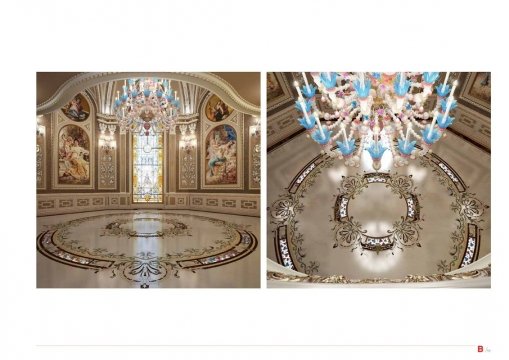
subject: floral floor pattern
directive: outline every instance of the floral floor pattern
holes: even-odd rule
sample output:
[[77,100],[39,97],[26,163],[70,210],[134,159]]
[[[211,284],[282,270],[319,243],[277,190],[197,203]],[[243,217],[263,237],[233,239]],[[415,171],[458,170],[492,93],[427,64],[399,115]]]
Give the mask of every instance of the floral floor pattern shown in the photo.
[[[299,171],[287,187],[287,192],[280,195],[269,209],[270,226],[273,232],[277,261],[286,267],[311,275],[329,276],[339,274],[357,278],[359,273],[368,278],[380,274],[390,277],[403,277],[409,274],[441,274],[466,266],[478,258],[484,218],[488,207],[473,194],[456,171],[436,154],[430,154],[421,159],[418,167],[409,167],[404,174],[390,171],[376,173],[367,171],[344,173],[336,169],[337,163],[335,159],[326,154],[320,154]],[[398,273],[389,267],[398,262],[407,262],[406,271]],[[347,271],[356,268],[356,273]],[[437,259],[432,263],[429,258]],[[353,255],[347,256],[345,251]]]
[[98,273],[108,272],[111,279],[120,276],[145,288],[169,276],[179,278],[182,271],[194,272],[235,262],[251,254],[257,248],[257,240],[254,234],[245,226],[223,220],[205,216],[180,213],[165,213],[146,211],[87,216],[44,227],[37,237],[37,249],[43,256],[60,263]]

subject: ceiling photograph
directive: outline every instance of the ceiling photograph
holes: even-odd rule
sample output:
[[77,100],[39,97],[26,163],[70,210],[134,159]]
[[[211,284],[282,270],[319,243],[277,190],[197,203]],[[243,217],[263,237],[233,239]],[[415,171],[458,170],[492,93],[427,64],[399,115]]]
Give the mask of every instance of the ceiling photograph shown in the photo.
[[339,72],[267,73],[267,168],[268,211],[267,215],[268,287],[358,286],[490,287],[491,265],[491,224],[490,211],[491,183],[490,129],[491,73],[432,72],[360,73]]

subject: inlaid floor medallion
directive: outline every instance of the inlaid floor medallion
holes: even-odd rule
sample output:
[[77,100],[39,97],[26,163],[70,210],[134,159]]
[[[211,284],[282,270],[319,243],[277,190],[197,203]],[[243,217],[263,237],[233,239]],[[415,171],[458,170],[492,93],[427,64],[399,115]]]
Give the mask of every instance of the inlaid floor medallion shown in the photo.
[[246,257],[256,249],[258,240],[248,227],[211,217],[187,214],[140,211],[80,217],[75,219],[48,226],[37,236],[37,250],[48,258],[63,264],[96,272],[109,272],[111,279],[120,276],[143,287],[147,287],[169,276],[179,278],[181,271],[195,271],[219,266],[231,263]]
[[367,172],[338,165],[336,159],[326,154],[320,154],[298,171],[287,187],[286,191],[273,202],[269,210],[270,224],[273,234],[277,260],[284,266],[307,274],[324,276],[341,275],[356,279],[381,277],[402,278],[409,274],[428,274],[445,273],[465,266],[478,259],[485,211],[489,208],[473,194],[457,172],[441,158],[435,154],[426,155],[417,166],[412,165],[398,171],[383,169],[379,172]]

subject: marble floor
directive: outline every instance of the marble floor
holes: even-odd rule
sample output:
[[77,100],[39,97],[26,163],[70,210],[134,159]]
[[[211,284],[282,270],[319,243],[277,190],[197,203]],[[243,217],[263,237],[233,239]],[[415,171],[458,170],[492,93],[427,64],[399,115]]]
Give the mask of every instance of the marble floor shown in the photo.
[[462,267],[491,252],[490,187],[490,155],[450,132],[434,149],[434,153],[422,160],[416,160],[405,168],[392,168],[390,153],[384,155],[380,174],[374,173],[369,160],[364,157],[360,168],[345,167],[341,161],[320,153],[320,148],[303,133],[268,154],[268,218],[267,233],[269,258],[299,272],[326,276],[342,275],[352,279],[387,278],[400,278],[409,274],[424,275],[448,272]]
[[133,211],[120,210],[37,217],[37,286],[41,288],[119,288],[132,287],[145,288],[192,287],[219,288],[251,288],[260,286],[259,218],[182,210]]

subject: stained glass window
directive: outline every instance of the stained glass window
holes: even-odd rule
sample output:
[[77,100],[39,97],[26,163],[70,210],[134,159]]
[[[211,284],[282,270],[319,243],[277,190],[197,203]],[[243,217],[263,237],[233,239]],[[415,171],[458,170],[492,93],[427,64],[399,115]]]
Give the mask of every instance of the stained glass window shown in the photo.
[[163,135],[159,134],[151,135],[145,135],[133,134],[133,203],[163,203]]

